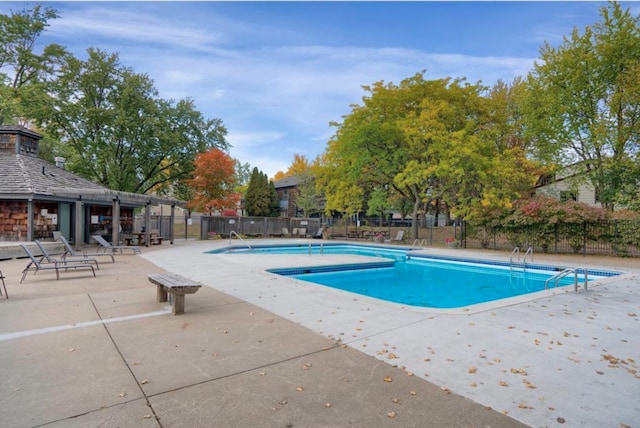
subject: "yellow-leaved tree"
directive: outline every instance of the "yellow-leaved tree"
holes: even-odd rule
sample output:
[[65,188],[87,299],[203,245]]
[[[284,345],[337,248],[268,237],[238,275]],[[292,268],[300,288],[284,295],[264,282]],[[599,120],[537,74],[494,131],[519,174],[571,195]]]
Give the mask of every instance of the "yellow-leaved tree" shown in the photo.
[[[461,79],[449,79],[425,80],[421,72],[398,84],[379,82],[363,87],[367,94],[363,99],[363,106],[356,105],[341,123],[335,124],[337,131],[322,157],[322,165],[318,173],[318,182],[326,197],[328,210],[359,210],[365,202],[362,198],[380,188],[388,189],[390,197],[398,195],[412,206],[413,239],[417,238],[418,214],[422,207],[435,201],[448,207],[454,216],[471,217],[485,205],[506,205],[519,196],[522,189],[531,185],[534,178],[531,174],[533,164],[526,160],[523,150],[496,144],[497,133],[494,121],[496,114],[493,100],[483,95],[484,87],[470,84]],[[354,201],[357,195],[361,196],[360,202]]]

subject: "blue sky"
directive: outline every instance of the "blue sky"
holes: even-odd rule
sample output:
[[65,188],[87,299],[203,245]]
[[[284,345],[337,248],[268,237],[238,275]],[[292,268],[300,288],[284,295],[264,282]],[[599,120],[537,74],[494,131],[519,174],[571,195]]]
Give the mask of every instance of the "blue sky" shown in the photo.
[[[509,82],[516,76],[525,76],[531,69],[545,41],[556,47],[576,27],[582,29],[599,21],[600,2],[46,2],[60,12],[61,17],[53,22],[40,43],[62,43],[77,57],[84,57],[87,48],[92,47],[119,53],[122,64],[151,77],[163,98],[192,98],[205,117],[222,119],[228,130],[232,157],[261,169],[271,177],[279,170],[286,171],[296,152],[312,160],[323,151],[335,130],[328,124],[349,113],[351,104],[360,103],[364,93],[360,87],[381,80],[395,83],[426,69],[426,78],[461,77],[491,85],[499,79]],[[6,14],[34,3],[0,3],[0,11]],[[640,13],[640,4],[622,3],[636,14]]]

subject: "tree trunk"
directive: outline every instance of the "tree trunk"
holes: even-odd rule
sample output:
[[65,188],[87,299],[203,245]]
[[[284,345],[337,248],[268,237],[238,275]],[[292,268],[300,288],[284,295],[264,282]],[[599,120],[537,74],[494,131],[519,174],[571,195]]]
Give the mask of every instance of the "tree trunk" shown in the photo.
[[421,200],[419,192],[416,191],[416,189],[413,189],[414,199],[412,217],[411,237],[411,241],[415,241],[418,237],[418,220],[417,222],[418,215],[418,211],[421,204]]

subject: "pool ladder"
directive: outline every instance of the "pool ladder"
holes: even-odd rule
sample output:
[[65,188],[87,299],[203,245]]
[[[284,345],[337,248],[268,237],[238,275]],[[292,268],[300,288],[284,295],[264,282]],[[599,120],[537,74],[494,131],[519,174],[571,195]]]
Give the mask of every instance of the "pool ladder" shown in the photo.
[[426,239],[415,239],[412,246],[414,247],[418,247],[422,248],[424,247],[426,243]]
[[588,271],[583,268],[565,268],[565,269],[553,276],[549,278],[545,281],[545,290],[549,288],[549,283],[554,280],[554,286],[557,287],[559,280],[563,278],[572,273],[574,274],[574,292],[578,294],[578,270],[582,270],[584,273],[584,291],[588,291]]
[[[522,272],[518,271],[514,271],[510,268],[510,282],[513,288],[517,290],[520,289],[521,286],[528,291],[532,291],[532,285],[533,279],[529,277],[529,284],[527,284],[527,273],[526,268]],[[522,280],[522,284],[520,283]],[[515,284],[514,282],[515,279]]]
[[232,230],[229,235],[229,245],[231,245],[231,241],[234,234],[238,239],[239,239],[250,249],[252,249],[252,247],[236,232]]
[[[309,243],[308,252],[309,255],[312,255],[312,245],[313,244]],[[323,243],[321,243],[320,246],[320,255],[323,255]]]
[[[518,255],[517,256],[518,263],[520,260],[520,251],[519,247],[515,247],[511,253],[509,261],[510,263],[510,270],[513,266],[513,259],[514,255]],[[523,258],[523,262],[526,269],[527,257],[530,253],[531,257],[531,261],[533,261],[533,248],[529,247],[525,253],[524,257]]]

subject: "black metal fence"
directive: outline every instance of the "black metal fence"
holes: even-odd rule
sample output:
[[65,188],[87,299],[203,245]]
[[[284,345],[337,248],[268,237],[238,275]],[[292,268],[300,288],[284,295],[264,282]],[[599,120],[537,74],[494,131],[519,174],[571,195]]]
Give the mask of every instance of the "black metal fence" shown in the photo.
[[543,224],[531,225],[516,227],[492,227],[478,226],[468,222],[463,223],[461,236],[462,246],[468,248],[481,248],[499,250],[510,250],[516,247],[525,248],[532,247],[534,251],[546,253],[564,253],[619,256],[624,257],[640,257],[640,221],[620,220],[605,220],[594,222]]
[[[476,225],[471,222],[464,222],[451,231],[462,247],[510,251],[516,246],[522,249],[532,247],[535,252],[565,254],[602,255],[622,257],[640,257],[640,221],[624,220],[605,220],[596,222],[541,224],[512,227],[491,227]],[[151,216],[152,229],[159,230],[161,236],[168,238],[172,229],[176,237],[187,237],[187,224],[189,224],[189,238],[209,239],[214,236],[228,237],[232,230],[242,236],[266,237],[275,236],[313,237],[322,225],[321,219],[315,218],[251,217],[233,217],[203,216],[197,219],[200,224],[194,221],[192,234],[190,219],[176,219],[175,224],[171,225],[169,216]],[[324,224],[326,233],[338,235],[346,230],[368,229],[382,226],[396,233],[397,225],[390,222],[378,224],[373,216],[358,222],[343,219],[337,223],[330,219]],[[421,238],[425,238],[429,245],[440,245],[441,239],[431,237],[431,232],[446,228],[437,227],[433,228],[420,225],[419,232]],[[142,224],[143,219],[137,216],[135,221]]]

